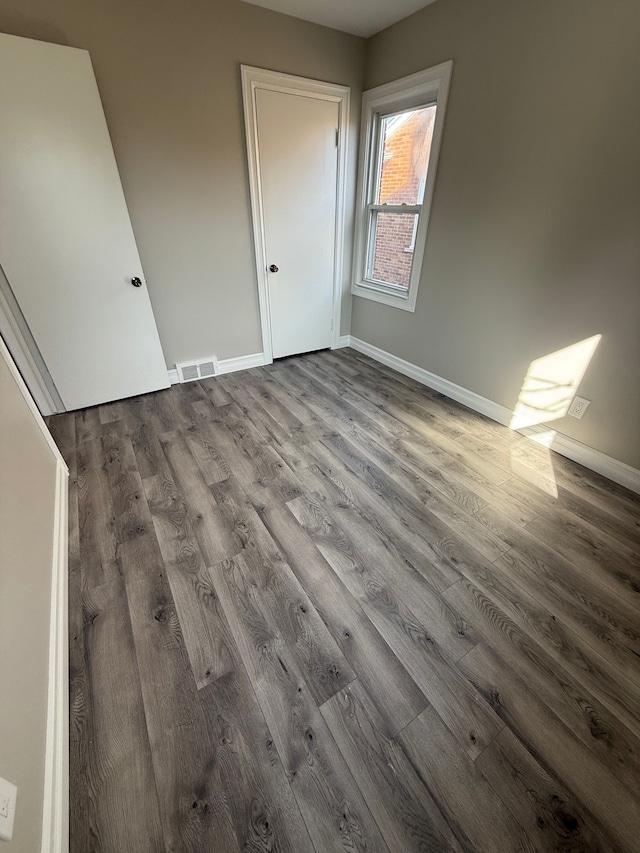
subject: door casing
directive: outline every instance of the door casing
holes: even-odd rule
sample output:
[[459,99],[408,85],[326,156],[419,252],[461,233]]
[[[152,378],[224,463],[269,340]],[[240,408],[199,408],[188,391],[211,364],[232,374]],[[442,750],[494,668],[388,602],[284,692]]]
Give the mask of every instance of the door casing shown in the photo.
[[65,411],[64,405],[48,372],[9,285],[3,270],[0,265],[0,335],[42,416],[47,416]]
[[264,218],[261,183],[256,96],[257,90],[262,89],[297,95],[304,94],[337,103],[339,107],[338,147],[334,265],[333,276],[332,348],[339,347],[341,308],[344,263],[344,235],[348,141],[348,123],[350,99],[350,87],[338,85],[242,65],[241,70],[253,228],[264,363],[268,364],[273,361],[273,357]]

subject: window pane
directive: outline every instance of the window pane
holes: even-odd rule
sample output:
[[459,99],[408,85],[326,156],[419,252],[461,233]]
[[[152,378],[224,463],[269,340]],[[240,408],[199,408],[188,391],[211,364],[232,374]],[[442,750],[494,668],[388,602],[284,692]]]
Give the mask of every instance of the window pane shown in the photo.
[[422,204],[436,111],[436,105],[430,105],[386,117],[381,120],[382,166],[375,202],[379,204]]
[[373,250],[371,256],[371,267],[368,273],[368,277],[378,281],[399,286],[408,289],[413,259],[413,249],[418,218],[417,214],[374,212],[372,226]]

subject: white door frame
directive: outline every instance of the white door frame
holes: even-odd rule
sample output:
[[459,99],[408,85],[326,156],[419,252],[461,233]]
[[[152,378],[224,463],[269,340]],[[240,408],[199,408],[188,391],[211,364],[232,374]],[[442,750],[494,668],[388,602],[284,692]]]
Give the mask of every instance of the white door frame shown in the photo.
[[[46,416],[65,411],[65,407],[56,389],[48,384],[43,375],[40,365],[31,350],[30,343],[19,321],[16,317],[9,299],[0,285],[0,336],[10,353],[42,416]],[[0,276],[6,281],[1,267]]]
[[261,89],[316,98],[337,103],[339,108],[337,180],[332,320],[332,348],[339,347],[342,291],[347,159],[350,88],[343,86],[248,66],[241,65],[243,98],[256,266],[263,347],[264,364],[273,362],[273,357],[264,218],[257,118],[256,91]]

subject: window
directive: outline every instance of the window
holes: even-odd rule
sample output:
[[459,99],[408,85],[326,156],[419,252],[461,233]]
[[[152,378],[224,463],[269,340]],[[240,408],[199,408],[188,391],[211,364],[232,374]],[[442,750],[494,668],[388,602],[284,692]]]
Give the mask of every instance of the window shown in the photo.
[[362,139],[360,155],[360,180],[354,258],[353,294],[414,312],[426,239],[430,204],[435,180],[436,164],[452,63],[448,62],[434,68],[368,91],[363,94]]

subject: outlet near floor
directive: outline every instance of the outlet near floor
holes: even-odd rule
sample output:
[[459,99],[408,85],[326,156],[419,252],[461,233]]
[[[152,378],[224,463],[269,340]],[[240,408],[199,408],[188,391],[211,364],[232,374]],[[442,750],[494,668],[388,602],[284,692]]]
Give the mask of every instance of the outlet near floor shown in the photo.
[[6,841],[10,841],[12,837],[17,794],[17,790],[16,786],[4,779],[0,777],[0,840]]
[[590,403],[587,399],[576,396],[568,410],[568,414],[576,418],[581,419]]

